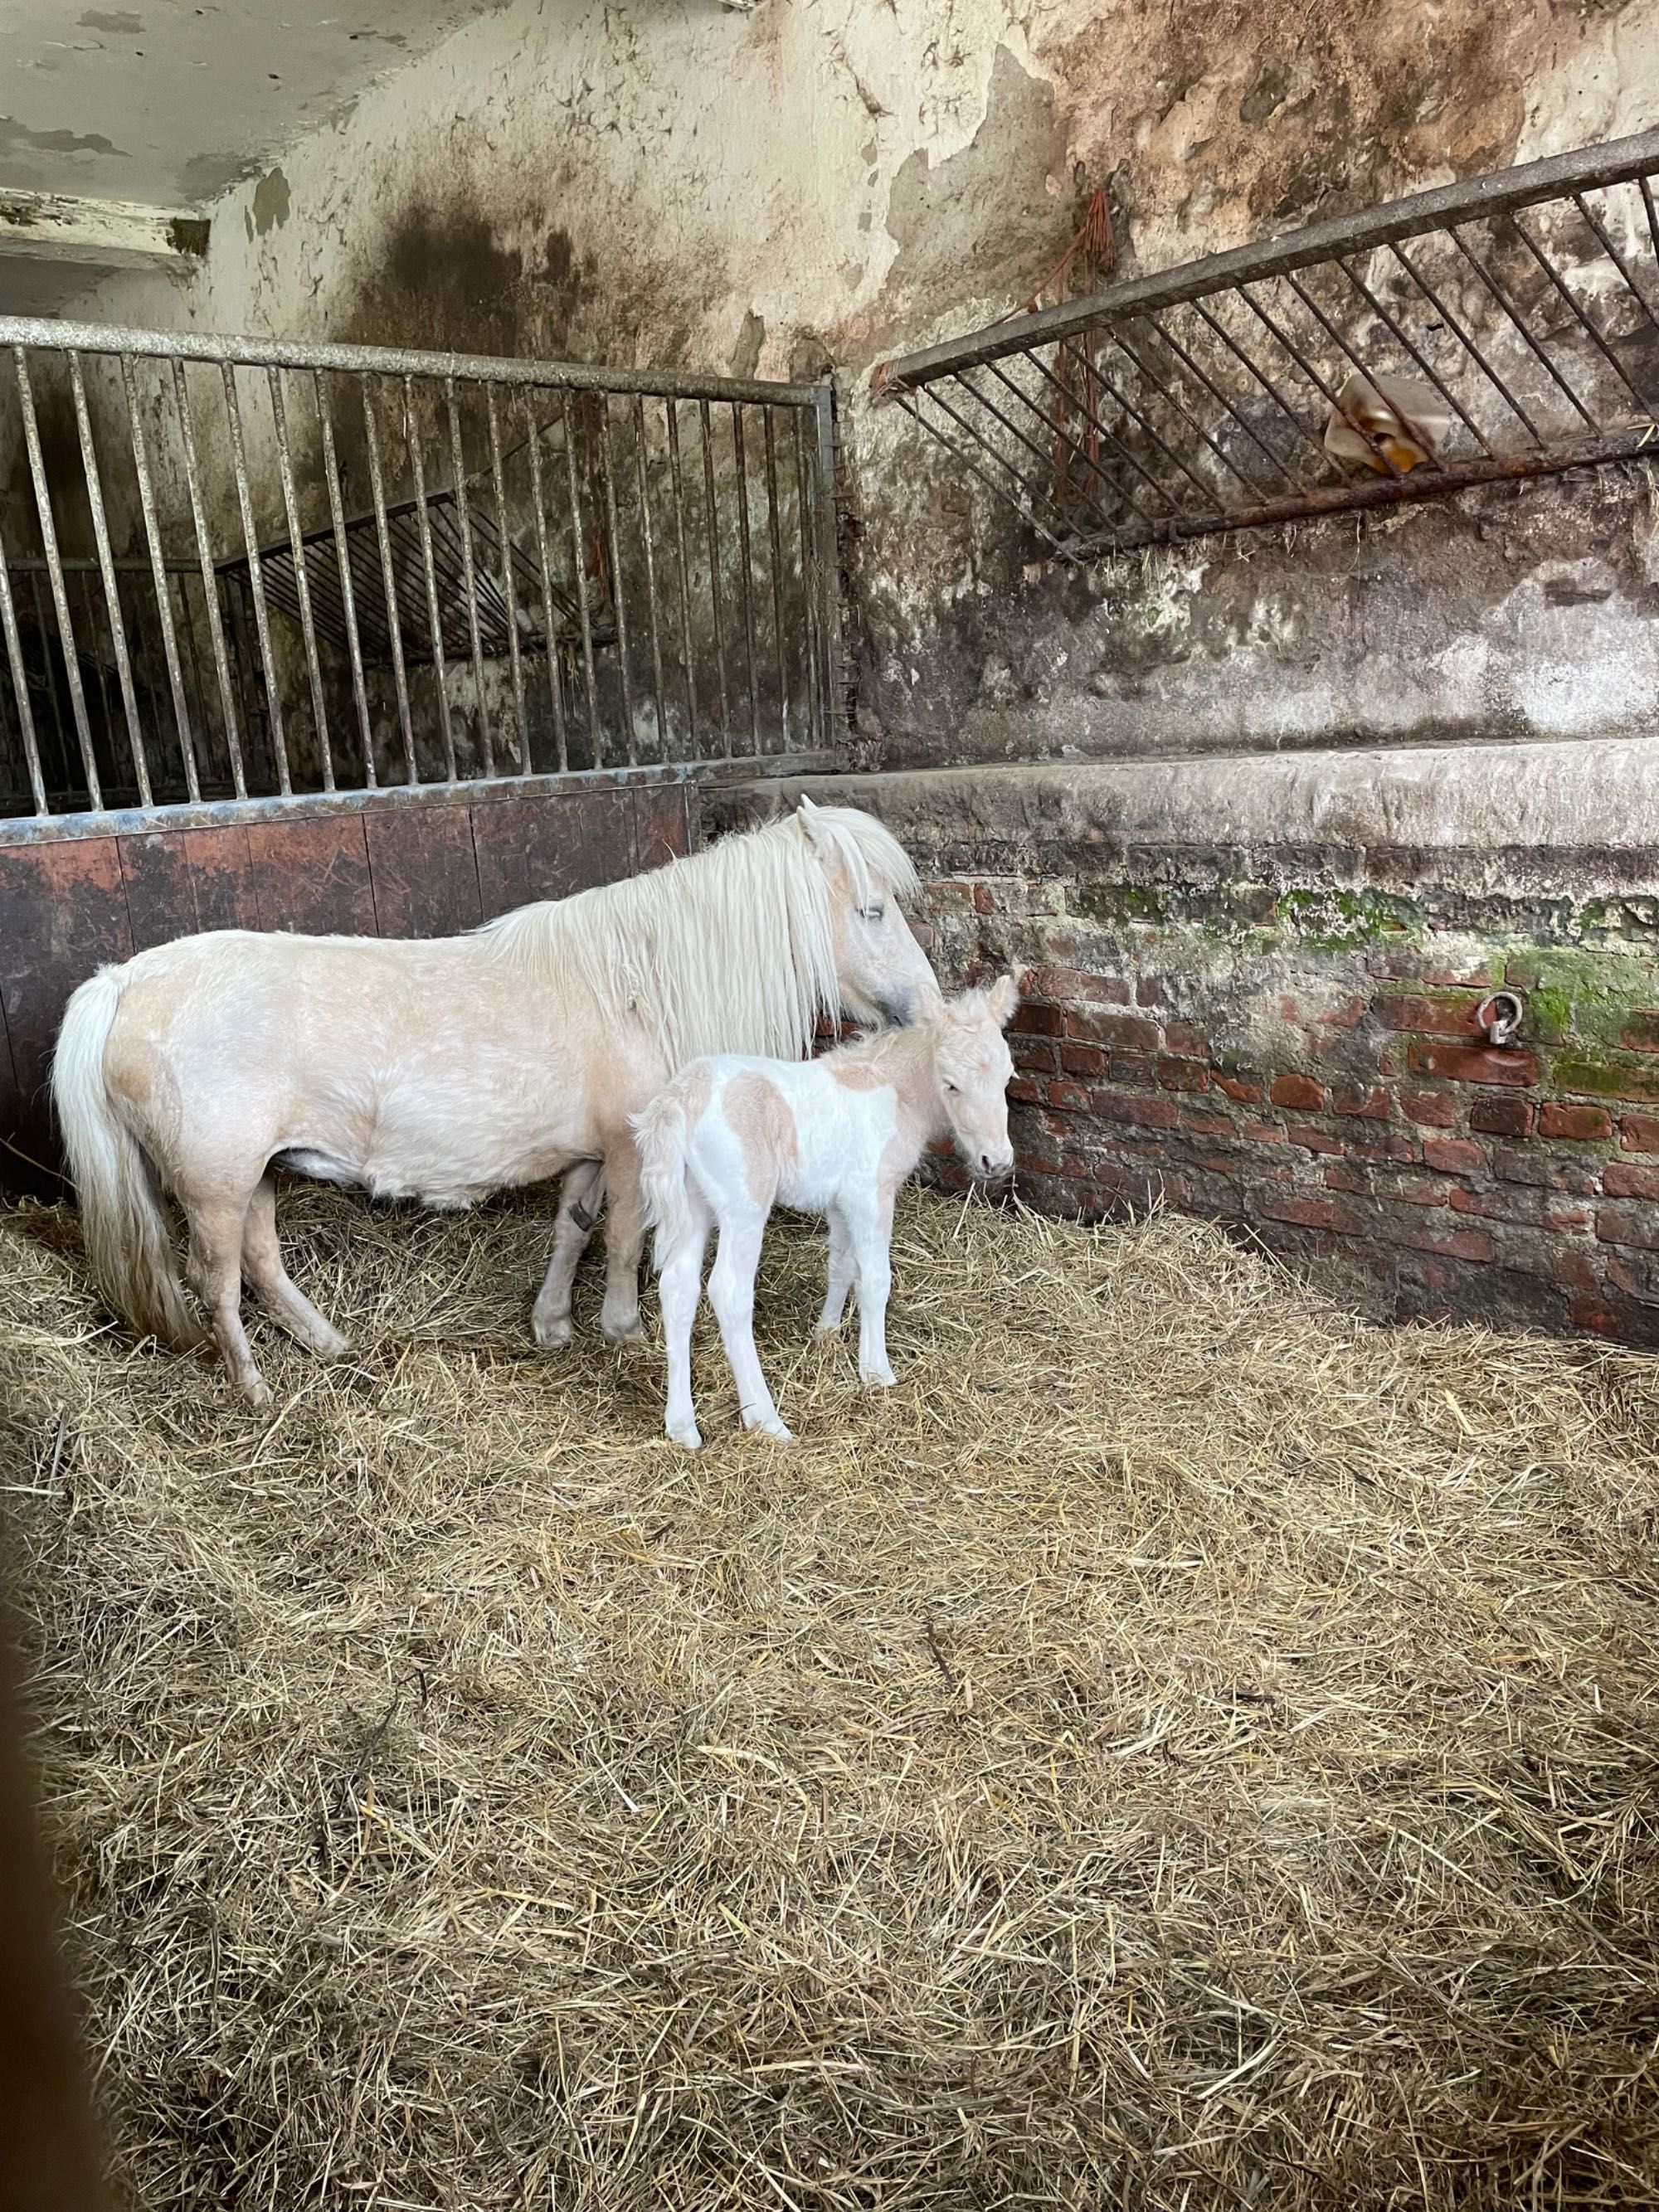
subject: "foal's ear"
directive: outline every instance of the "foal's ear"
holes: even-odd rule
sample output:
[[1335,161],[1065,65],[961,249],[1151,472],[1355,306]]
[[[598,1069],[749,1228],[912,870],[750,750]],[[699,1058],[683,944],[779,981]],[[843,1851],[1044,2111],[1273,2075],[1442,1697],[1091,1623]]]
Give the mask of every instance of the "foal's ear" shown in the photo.
[[999,977],[987,990],[985,999],[987,1012],[1002,1027],[1006,1027],[1018,1006],[1020,984],[1024,971],[1018,968]]

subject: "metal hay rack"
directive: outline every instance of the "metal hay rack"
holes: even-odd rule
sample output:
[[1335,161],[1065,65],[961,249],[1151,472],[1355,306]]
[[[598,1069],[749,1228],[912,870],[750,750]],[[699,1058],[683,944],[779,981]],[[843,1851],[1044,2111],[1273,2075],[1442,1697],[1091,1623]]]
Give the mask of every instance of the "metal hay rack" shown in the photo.
[[[1156,543],[1441,495],[1469,485],[1630,460],[1656,448],[1659,394],[1659,130],[1427,192],[1149,276],[897,359],[877,372],[876,388],[905,408],[1003,509],[1012,509],[1051,554],[1081,560]],[[1379,435],[1389,392],[1409,386],[1440,434]],[[1332,456],[1345,447],[1359,459],[1346,471]]]

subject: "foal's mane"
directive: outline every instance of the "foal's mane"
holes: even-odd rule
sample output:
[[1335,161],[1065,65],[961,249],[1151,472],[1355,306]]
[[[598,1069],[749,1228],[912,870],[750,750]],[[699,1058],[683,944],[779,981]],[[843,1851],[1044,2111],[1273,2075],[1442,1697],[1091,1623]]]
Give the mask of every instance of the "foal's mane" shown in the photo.
[[623,881],[510,912],[478,932],[507,960],[520,960],[541,973],[585,983],[611,1020],[633,1013],[646,1025],[671,1070],[708,1052],[734,1052],[798,1059],[810,1046],[821,1011],[838,1014],[828,864],[838,863],[858,904],[883,891],[903,898],[917,888],[914,867],[897,841],[871,815],[851,808],[815,807],[810,837],[800,813],[720,841],[704,852]]

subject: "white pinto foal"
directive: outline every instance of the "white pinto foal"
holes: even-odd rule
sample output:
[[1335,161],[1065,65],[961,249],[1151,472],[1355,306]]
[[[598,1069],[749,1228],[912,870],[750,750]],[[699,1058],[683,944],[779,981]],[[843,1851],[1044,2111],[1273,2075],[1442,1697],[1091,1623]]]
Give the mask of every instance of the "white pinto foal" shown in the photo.
[[804,1063],[728,1054],[693,1061],[633,1121],[655,1248],[668,1370],[667,1434],[690,1449],[701,1444],[691,1393],[690,1347],[708,1231],[718,1224],[720,1243],[708,1287],[739,1396],[743,1424],[789,1439],[760,1366],[752,1334],[753,1290],[767,1221],[775,1204],[826,1216],[830,1232],[828,1288],[818,1332],[838,1328],[849,1291],[856,1286],[860,1323],[860,1374],[866,1384],[892,1383],[884,1335],[894,1198],[930,1141],[949,1135],[976,1176],[1006,1176],[1013,1167],[1005,1094],[1013,1067],[1002,1032],[1018,1005],[1018,978],[1012,975],[943,1006],[911,1029],[884,1031]]

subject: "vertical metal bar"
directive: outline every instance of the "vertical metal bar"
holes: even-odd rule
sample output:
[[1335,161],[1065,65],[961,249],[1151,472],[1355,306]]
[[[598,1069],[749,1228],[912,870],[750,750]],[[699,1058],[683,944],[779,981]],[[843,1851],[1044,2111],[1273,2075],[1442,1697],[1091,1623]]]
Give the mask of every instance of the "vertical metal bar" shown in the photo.
[[201,732],[202,765],[204,772],[217,763],[211,753],[213,735],[209,704],[202,674],[201,651],[190,594],[191,574],[185,571],[179,573],[176,580],[179,603],[179,626],[188,651],[187,689],[193,689],[195,724]]
[[51,706],[60,773],[66,776],[68,773],[69,742],[64,726],[62,704],[47,641],[46,614],[42,600],[40,575],[39,569],[30,571],[31,594],[35,618],[35,629],[42,642],[46,693]]
[[93,602],[90,579],[82,568],[67,571],[65,582],[76,587],[71,597],[79,596],[79,632],[88,639],[97,685],[100,725],[110,747],[112,760],[114,747],[114,719],[111,709],[106,666],[96,613]]
[[[1214,336],[1220,339],[1289,422],[1299,437],[1305,441],[1317,455],[1322,469],[1328,465],[1328,458],[1320,442],[1310,433],[1272,380],[1200,299],[1188,303]],[[1231,295],[1249,305],[1239,288],[1234,288]],[[1296,477],[1304,489],[1310,489],[1298,470]]]
[[47,816],[50,810],[30,700],[3,540],[0,538],[0,632],[3,636],[11,676],[25,756],[37,815]]
[[612,603],[626,737],[626,757],[629,765],[637,764],[637,748],[631,672],[629,664],[624,587],[616,500],[616,475],[609,392],[598,394],[601,428],[600,450],[609,546]]
[[720,714],[720,736],[726,758],[732,756],[731,726],[724,645],[722,592],[709,401],[703,399],[698,403],[709,555],[714,640]]
[[[1192,433],[1213,453],[1224,467],[1255,497],[1260,497],[1263,488],[1243,471],[1206,428],[1188,408],[1176,387],[1173,379],[1148,365],[1120,327],[1108,326],[1106,333],[1111,343],[1131,362],[1157,398],[1180,417]],[[1218,495],[1212,487],[1206,495],[1214,500]]]
[[517,760],[521,773],[529,773],[531,764],[525,690],[521,660],[512,542],[508,527],[497,402],[494,384],[485,384],[484,390],[496,526],[501,557],[501,586],[507,629],[511,679],[518,731]]
[[739,532],[738,579],[746,645],[751,739],[751,757],[759,757],[763,751],[758,708],[756,636],[753,605],[751,533],[741,403],[732,402],[731,409]]
[[691,629],[689,566],[684,523],[682,466],[676,401],[671,397],[665,401],[671,483],[673,507],[681,632],[687,702],[689,757],[695,761],[700,755],[694,644]]
[[199,775],[173,618],[132,356],[123,353],[120,361],[140,502],[158,611],[158,619],[179,737],[187,795],[193,804],[200,799]]
[[[1375,459],[1383,463],[1389,477],[1400,477],[1405,474],[1382,445],[1365,432],[1364,425],[1343,405],[1337,392],[1327,384],[1316,367],[1298,351],[1288,336],[1257,306],[1255,310],[1273,331],[1307,377],[1314,382],[1351,428],[1365,442]],[[1334,326],[1293,272],[1287,272],[1284,280],[1344,359],[1364,377],[1366,374],[1364,362]]]
[[643,396],[635,393],[633,409],[642,549],[646,580],[648,629],[653,673],[655,715],[659,759],[668,758],[668,726],[663,674],[647,453]]
[[1650,327],[1659,329],[1659,322],[1637,284],[1633,275],[1604,224],[1589,205],[1582,193],[1573,193],[1573,203],[1588,227],[1593,231],[1603,251],[1617,269],[1623,280],[1634,296]]
[[574,561],[574,571],[580,628],[592,759],[590,765],[596,769],[603,765],[603,742],[598,707],[597,685],[588,594],[583,526],[572,422],[571,395],[568,390],[561,395]]
[[252,498],[234,364],[227,360],[221,364],[235,480],[247,556],[248,574],[270,719],[270,736],[277,769],[280,793],[286,795],[291,792],[291,781]]
[[775,456],[775,440],[772,406],[763,406],[763,445],[769,509],[769,528],[776,667],[780,690],[781,750],[788,751],[790,737],[789,703],[783,618],[781,531]]
[[481,641],[475,561],[465,483],[465,463],[453,377],[445,377],[444,390],[456,507],[459,526],[465,605],[476,688],[483,774],[487,779],[495,775],[493,735],[486,693]]
[[153,805],[152,791],[110,540],[98,460],[86,395],[82,363],[79,352],[69,350],[67,360],[85,483],[93,527],[139,803],[144,808]]
[[273,366],[267,370],[281,485],[308,672],[325,789],[332,792],[336,785],[319,656],[313,615],[307,552],[303,541],[289,447],[280,371]]
[[1511,227],[1545,276],[1636,404],[1644,413],[1650,412],[1648,403],[1632,381],[1601,334],[1548,258],[1522,225],[1518,210],[1511,218]]
[[1337,255],[1334,262],[1410,357],[1488,457],[1492,458],[1492,449],[1474,422],[1391,312],[1348,262]]
[[1304,483],[1270,448],[1187,348],[1152,313],[1144,318],[1147,326],[1176,354],[1195,380],[1258,449],[1279,477],[1295,491],[1307,489]]
[[1526,320],[1509,297],[1505,288],[1468,248],[1455,224],[1449,223],[1444,232],[1519,334],[1521,337],[1590,431],[1596,429],[1595,422],[1529,329]]
[[331,413],[328,406],[322,371],[312,373],[320,428],[325,471],[339,574],[349,660],[363,752],[365,788],[373,789],[377,786],[372,725],[368,709],[362,651],[357,625],[354,580],[345,526]]
[[1453,333],[1490,384],[1497,390],[1506,406],[1522,423],[1535,444],[1542,446],[1543,438],[1530,414],[1486,359],[1485,355],[1434,288],[1406,254],[1401,244],[1391,244],[1388,249],[1448,329]]
[[[545,647],[550,702],[559,771],[568,769],[568,737],[560,665],[559,623],[556,613],[540,456],[540,434],[533,416],[533,393],[521,392],[520,397],[529,430],[528,445],[532,480],[532,491],[541,578]],[[530,766],[526,732],[526,773]]]
[[836,500],[836,435],[833,385],[827,380],[818,386],[815,410],[815,464],[812,474],[823,658],[823,680],[826,706],[825,740],[833,745],[840,740],[845,715],[842,683],[839,556]]
[[375,520],[395,690],[404,750],[407,782],[412,787],[420,783],[410,708],[395,569],[386,506],[379,438],[374,418],[370,379],[366,375],[361,386],[370,476],[372,501]]
[[434,683],[436,688],[447,780],[453,784],[458,780],[457,759],[448,694],[442,625],[422,455],[416,422],[412,378],[405,374],[401,380],[405,441],[411,468],[416,522],[427,592],[428,616]]
[[820,630],[816,551],[811,533],[806,410],[797,408],[791,410],[792,432],[794,445],[800,592],[804,620],[803,657],[809,734],[820,746],[827,742],[825,701],[823,697]]
[[92,811],[103,811],[103,802],[80,671],[25,349],[20,344],[13,349],[28,465],[36,505],[49,583],[63,648],[66,678]]
[[1659,263],[1659,213],[1656,210],[1650,179],[1644,175],[1638,179],[1648,229],[1656,263]]

